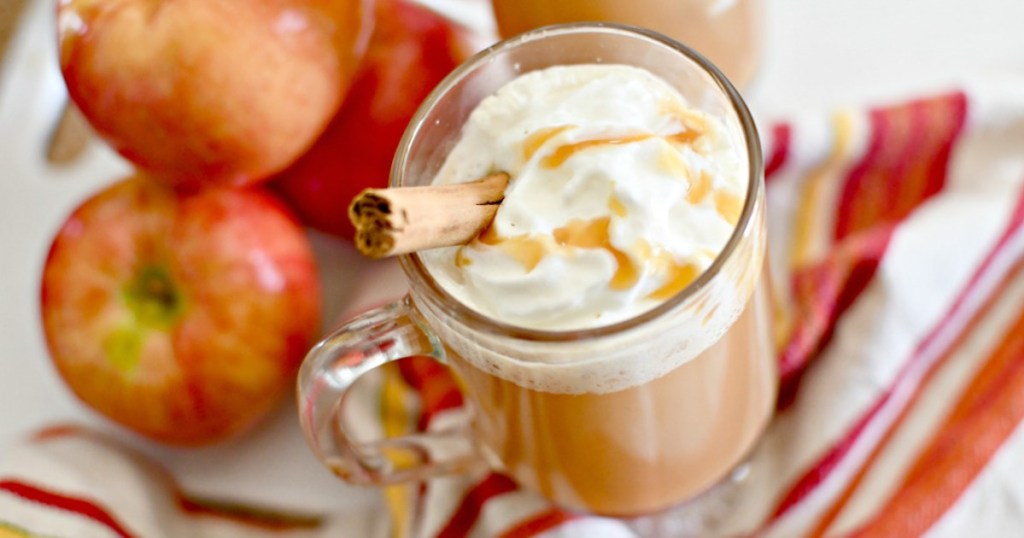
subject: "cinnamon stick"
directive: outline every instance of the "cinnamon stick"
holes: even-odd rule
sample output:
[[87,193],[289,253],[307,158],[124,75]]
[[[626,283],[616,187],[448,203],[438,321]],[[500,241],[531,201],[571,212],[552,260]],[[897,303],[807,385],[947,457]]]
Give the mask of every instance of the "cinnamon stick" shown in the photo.
[[489,224],[502,200],[510,177],[505,173],[496,173],[482,179],[468,183],[365,190],[355,198],[349,208],[349,217],[357,231],[355,242],[358,251],[370,257],[379,258],[433,248],[465,244],[474,238]]

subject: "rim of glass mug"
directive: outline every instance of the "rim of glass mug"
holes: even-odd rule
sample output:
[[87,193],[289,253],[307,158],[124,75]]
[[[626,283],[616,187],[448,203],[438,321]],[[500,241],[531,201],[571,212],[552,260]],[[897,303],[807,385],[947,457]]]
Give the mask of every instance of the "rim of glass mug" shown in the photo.
[[540,342],[565,342],[609,336],[639,326],[673,311],[714,280],[734,251],[740,246],[747,231],[754,222],[757,200],[763,187],[763,160],[759,137],[753,118],[739,92],[718,68],[700,53],[673,39],[652,30],[620,23],[592,22],[578,22],[541,27],[499,42],[477,53],[452,71],[427,97],[413,116],[401,140],[391,167],[389,187],[402,187],[413,142],[420,134],[434,109],[458,83],[505,50],[517,48],[528,42],[564,35],[584,33],[616,35],[642,39],[686,56],[703,70],[726,96],[739,122],[748,160],[747,187],[742,210],[727,242],[708,268],[682,290],[651,309],[635,316],[612,324],[583,329],[554,331],[525,328],[497,320],[474,310],[455,299],[432,276],[417,253],[399,255],[399,263],[414,289],[426,290],[451,310],[450,314],[475,330],[524,340]]

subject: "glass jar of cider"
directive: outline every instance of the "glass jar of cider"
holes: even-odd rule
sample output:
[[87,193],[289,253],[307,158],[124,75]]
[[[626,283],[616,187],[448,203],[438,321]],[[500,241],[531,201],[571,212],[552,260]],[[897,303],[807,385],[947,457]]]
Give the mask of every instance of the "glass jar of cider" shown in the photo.
[[499,33],[506,38],[538,27],[562,23],[586,21],[618,22],[648,28],[681,42],[705,56],[723,72],[736,87],[743,88],[749,84],[759,64],[762,38],[762,0],[558,0],[491,0]]

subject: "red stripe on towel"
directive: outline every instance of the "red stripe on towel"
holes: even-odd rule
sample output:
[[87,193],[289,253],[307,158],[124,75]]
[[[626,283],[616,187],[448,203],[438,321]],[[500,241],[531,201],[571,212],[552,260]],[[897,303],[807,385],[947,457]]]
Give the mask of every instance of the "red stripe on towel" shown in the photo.
[[97,504],[89,500],[48,491],[29,484],[13,480],[1,480],[0,485],[0,490],[5,491],[29,501],[58,509],[85,517],[107,528],[122,538],[134,538],[132,534],[107,511]]
[[449,520],[446,526],[438,533],[436,538],[458,538],[466,536],[475,524],[479,517],[485,503],[493,497],[516,490],[517,486],[511,479],[501,474],[491,473],[469,491],[463,498],[458,508]]

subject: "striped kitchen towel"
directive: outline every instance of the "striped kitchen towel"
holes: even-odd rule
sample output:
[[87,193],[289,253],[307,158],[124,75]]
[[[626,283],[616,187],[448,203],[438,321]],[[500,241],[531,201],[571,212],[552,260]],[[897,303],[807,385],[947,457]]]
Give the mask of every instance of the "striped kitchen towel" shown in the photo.
[[[781,389],[776,418],[748,464],[744,480],[730,492],[730,503],[715,532],[696,530],[702,522],[674,516],[621,521],[576,514],[554,507],[497,472],[483,472],[382,489],[382,514],[286,514],[191,499],[160,469],[106,440],[76,428],[59,428],[42,433],[0,464],[0,536],[205,536],[614,537],[661,535],[800,537],[831,536],[1024,536],[1024,376],[1024,89],[1024,79],[975,84],[902,102],[764,122],[771,272]],[[390,435],[436,426],[458,415],[462,401],[455,382],[435,363],[414,358],[382,372],[361,389],[365,407],[382,432]]]
[[[1024,79],[989,82],[900,102],[793,118],[763,126],[776,337],[781,385],[777,416],[749,464],[744,481],[731,494],[731,505],[713,533],[688,516],[622,522],[582,516],[550,506],[496,472],[388,490],[387,496],[398,535],[431,537],[484,536],[640,536],[656,529],[660,535],[801,537],[806,536],[1024,536],[1024,458],[1024,360],[1024,90]],[[423,363],[381,383],[383,400],[397,403],[394,385],[410,387],[424,396],[413,420],[406,416],[409,405],[385,405],[385,423],[422,427],[458,404],[459,393],[442,369]]]

